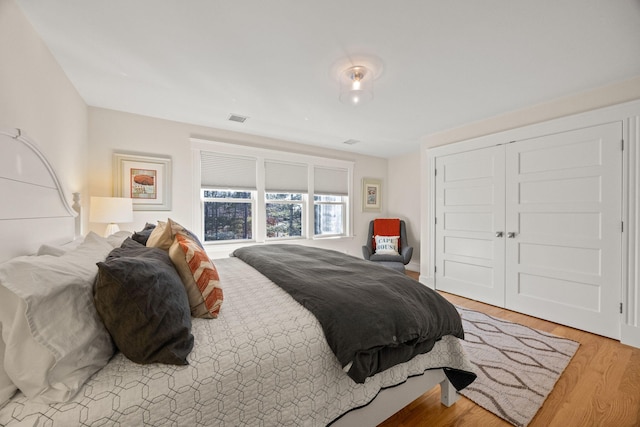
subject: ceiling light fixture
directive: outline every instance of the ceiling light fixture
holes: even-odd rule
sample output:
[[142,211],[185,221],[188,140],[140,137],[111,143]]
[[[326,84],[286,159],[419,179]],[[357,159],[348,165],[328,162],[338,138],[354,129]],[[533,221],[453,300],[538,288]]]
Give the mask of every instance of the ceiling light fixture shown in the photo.
[[353,66],[343,71],[340,80],[340,101],[346,104],[354,106],[359,106],[373,99],[373,85],[374,73],[364,66]]

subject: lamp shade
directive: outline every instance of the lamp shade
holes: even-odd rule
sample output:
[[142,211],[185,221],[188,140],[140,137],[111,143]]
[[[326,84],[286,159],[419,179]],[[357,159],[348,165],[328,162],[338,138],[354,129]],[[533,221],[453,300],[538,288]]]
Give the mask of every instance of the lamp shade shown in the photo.
[[132,199],[128,198],[108,197],[94,197],[92,196],[90,200],[90,210],[89,221],[96,223],[108,223],[109,225],[104,235],[107,236],[119,230],[116,223],[126,223],[133,222],[133,218]]
[[365,66],[353,66],[343,71],[340,81],[341,85],[340,90],[340,101],[348,105],[357,106],[367,102],[373,99],[373,82],[374,76]]

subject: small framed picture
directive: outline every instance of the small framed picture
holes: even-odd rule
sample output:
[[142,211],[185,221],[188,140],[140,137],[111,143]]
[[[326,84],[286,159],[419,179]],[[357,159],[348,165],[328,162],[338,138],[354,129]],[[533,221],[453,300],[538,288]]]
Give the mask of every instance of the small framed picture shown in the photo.
[[362,183],[363,205],[363,212],[381,212],[381,181],[377,179],[369,178],[363,178]]
[[114,167],[114,196],[119,197],[131,197],[134,210],[171,210],[171,158],[163,157],[114,153],[113,161]]

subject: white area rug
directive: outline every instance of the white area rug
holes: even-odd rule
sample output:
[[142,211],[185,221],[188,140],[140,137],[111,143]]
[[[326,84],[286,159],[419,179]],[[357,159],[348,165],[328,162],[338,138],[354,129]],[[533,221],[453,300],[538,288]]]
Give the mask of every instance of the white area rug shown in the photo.
[[460,307],[456,307],[461,315],[465,332],[465,339],[462,343],[478,375],[476,381],[459,393],[515,426],[527,426],[533,418],[553,388],[558,379],[579,347],[579,343],[518,324],[495,318],[479,312]]

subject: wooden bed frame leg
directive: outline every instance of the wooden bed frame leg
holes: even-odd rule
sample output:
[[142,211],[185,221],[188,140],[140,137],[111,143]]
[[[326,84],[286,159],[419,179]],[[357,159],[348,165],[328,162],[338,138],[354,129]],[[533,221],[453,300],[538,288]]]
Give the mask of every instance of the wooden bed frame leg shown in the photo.
[[441,392],[441,400],[442,404],[448,407],[452,406],[459,398],[458,394],[455,388],[448,379],[445,378],[440,384]]

